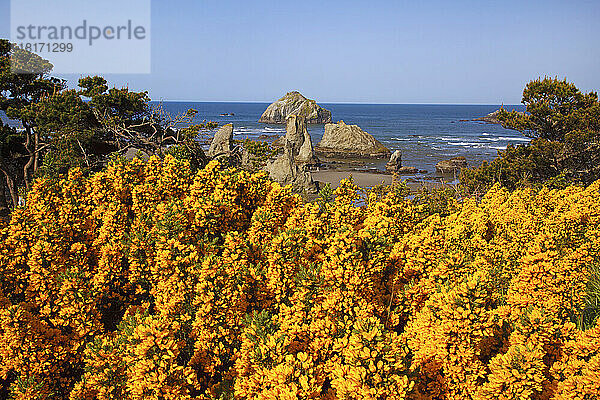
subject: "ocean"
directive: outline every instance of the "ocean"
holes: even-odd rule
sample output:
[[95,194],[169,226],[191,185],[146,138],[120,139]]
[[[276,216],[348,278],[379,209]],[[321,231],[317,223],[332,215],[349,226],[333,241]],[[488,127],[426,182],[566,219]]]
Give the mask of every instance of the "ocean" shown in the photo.
[[[438,105],[384,104],[330,104],[320,103],[325,108],[332,111],[332,117],[335,122],[343,120],[348,124],[355,124],[371,134],[392,151],[399,149],[403,152],[403,165],[428,171],[426,175],[435,175],[435,164],[442,160],[458,156],[464,156],[472,167],[484,161],[490,161],[509,144],[528,143],[529,139],[517,131],[505,129],[498,125],[481,122],[460,120],[470,120],[483,116],[498,109],[501,105]],[[256,138],[262,135],[285,135],[285,127],[281,125],[262,124],[257,122],[269,103],[203,102],[179,102],[169,101],[161,103],[166,111],[172,114],[182,113],[191,108],[198,110],[196,121],[208,120],[217,122],[221,125],[233,122],[235,139]],[[324,125],[308,125],[314,146],[318,143],[324,132]],[[367,161],[366,168],[384,169],[386,160]],[[524,111],[524,105],[504,105],[505,109],[510,110]],[[220,116],[225,113],[233,113],[233,116]]]
[[[479,165],[484,161],[489,161],[496,157],[499,150],[505,149],[507,145],[525,143],[531,140],[517,131],[505,129],[499,125],[473,121],[464,121],[484,116],[500,108],[500,105],[445,105],[379,104],[332,104],[320,103],[321,106],[331,111],[334,122],[342,120],[349,124],[355,124],[371,134],[392,151],[399,149],[403,152],[403,165],[425,170],[430,174],[435,174],[435,164],[442,160],[463,155],[471,166]],[[231,122],[234,126],[234,139],[256,138],[262,135],[285,135],[285,127],[281,125],[262,124],[257,122],[269,103],[197,102],[162,102],[166,111],[176,114],[192,108],[198,111],[197,119],[201,121],[205,119],[218,122],[222,125]],[[324,125],[309,125],[309,130],[314,146],[318,143],[324,132]],[[383,169],[386,160],[370,161],[365,167]],[[506,110],[524,111],[524,105],[503,105]],[[225,113],[233,113],[233,116],[220,116]]]

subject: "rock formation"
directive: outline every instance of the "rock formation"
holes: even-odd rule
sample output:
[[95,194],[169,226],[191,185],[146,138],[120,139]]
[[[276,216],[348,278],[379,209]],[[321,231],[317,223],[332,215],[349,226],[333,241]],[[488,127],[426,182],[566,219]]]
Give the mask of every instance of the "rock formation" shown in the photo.
[[[504,127],[505,126],[502,121],[499,120],[498,117],[500,113],[500,110],[497,110],[491,113],[490,113],[485,116],[473,119],[473,121],[481,121],[493,124],[499,124],[503,126]],[[524,115],[526,113],[522,112],[518,112],[518,114],[520,114]]]
[[285,136],[292,146],[293,150],[296,155],[295,159],[297,163],[308,164],[317,164],[318,160],[315,155],[314,148],[312,144],[312,140],[306,126],[306,120],[304,117],[295,115],[290,115],[287,120],[286,130],[286,134]]
[[398,175],[408,175],[420,173],[426,173],[426,171],[421,170],[417,169],[419,168],[413,167],[403,166],[405,167],[400,167],[395,173]]
[[280,136],[270,144],[274,148],[281,148],[284,146],[285,142],[285,135],[281,136]]
[[295,152],[298,153],[305,140],[306,122],[306,118],[292,114],[287,118],[286,123],[286,132],[285,136]]
[[231,154],[233,148],[232,144],[233,140],[233,124],[228,124],[223,126],[216,132],[214,136],[207,154],[210,157],[214,157],[221,154],[226,155]]
[[306,128],[306,123],[305,118],[301,116],[292,115],[287,119],[286,135],[278,140],[282,145],[282,153],[274,160],[266,164],[265,169],[269,174],[271,179],[283,185],[291,184],[294,191],[298,193],[309,195],[315,195],[319,189],[306,168],[308,164],[316,164],[318,161],[314,154],[311,138]]
[[402,169],[402,152],[399,150],[395,150],[392,154],[387,164],[386,165],[386,170],[393,173],[398,172],[401,167]]
[[332,121],[331,116],[331,112],[317,105],[316,101],[305,98],[303,95],[296,91],[288,93],[277,101],[271,104],[262,115],[258,122],[264,123],[281,124],[286,123],[288,115],[296,115],[305,117],[308,124],[313,124],[328,123]]
[[291,184],[294,192],[306,195],[313,196],[318,193],[318,189],[317,185],[313,180],[310,173],[306,169],[305,165],[298,165],[295,160],[296,154],[294,153],[292,144],[286,139],[285,140],[283,151],[273,162],[268,162],[264,169],[268,172],[271,179],[283,185]]
[[422,171],[415,167],[402,166],[402,153],[400,150],[396,150],[391,156],[390,159],[386,165],[386,169],[387,171],[396,175],[408,175],[420,173],[426,173],[426,171]]
[[455,157],[451,159],[447,160],[443,160],[436,164],[436,168],[437,172],[444,174],[454,174],[459,173],[462,168],[466,168],[468,165],[465,157],[459,156],[461,157]]
[[317,155],[322,155],[326,157],[339,158],[377,158],[389,156],[390,151],[370,134],[364,131],[356,125],[348,125],[341,121],[336,124],[326,124],[324,134],[322,139],[317,145],[315,149]]

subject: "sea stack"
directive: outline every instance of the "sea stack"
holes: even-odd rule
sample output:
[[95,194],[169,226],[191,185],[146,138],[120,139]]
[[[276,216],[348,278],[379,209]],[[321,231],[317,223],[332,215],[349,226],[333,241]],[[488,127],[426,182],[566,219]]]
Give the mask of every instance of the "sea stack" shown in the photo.
[[399,150],[395,150],[392,154],[387,164],[386,165],[386,170],[389,172],[398,172],[402,167],[402,152]]
[[285,138],[285,144],[282,153],[274,160],[267,163],[264,169],[268,174],[270,178],[282,185],[291,185],[294,192],[308,196],[315,196],[318,192],[318,186],[313,180],[311,174],[306,169],[304,164],[297,164],[295,160],[296,156],[290,143]]
[[455,157],[451,159],[441,161],[436,164],[436,172],[443,174],[455,174],[460,172],[462,168],[467,168],[468,164],[465,157],[459,156],[460,157]]
[[306,127],[306,121],[303,116],[291,115],[287,118],[286,135],[277,140],[281,142],[282,147],[282,151],[276,158],[265,165],[264,170],[268,172],[271,179],[283,185],[292,185],[293,191],[302,194],[309,196],[314,196],[318,191],[318,186],[313,180],[310,173],[306,168],[310,165],[318,164],[318,160],[315,156],[310,136]]
[[306,126],[306,120],[303,116],[291,115],[287,118],[286,133],[286,137],[294,149],[294,154],[296,154],[295,161],[298,163],[311,165],[318,164],[318,160],[315,155],[314,149],[311,138]]
[[343,120],[335,124],[326,124],[324,134],[322,139],[315,148],[316,153],[325,157],[334,158],[382,158],[390,155],[390,150],[369,134],[356,125],[347,125]]
[[295,115],[304,117],[307,124],[322,124],[332,122],[331,115],[331,111],[325,109],[319,106],[315,100],[308,99],[296,90],[288,93],[277,101],[271,104],[262,115],[258,122],[264,123],[279,124],[285,124],[289,115]]
[[208,153],[209,157],[215,157],[219,155],[228,155],[232,152],[233,130],[233,124],[226,124],[219,129],[215,134],[211,143]]

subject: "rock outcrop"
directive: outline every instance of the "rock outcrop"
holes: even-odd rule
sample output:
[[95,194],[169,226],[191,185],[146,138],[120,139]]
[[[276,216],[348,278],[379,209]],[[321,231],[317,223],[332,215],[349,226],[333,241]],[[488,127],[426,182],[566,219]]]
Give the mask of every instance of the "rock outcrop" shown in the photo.
[[288,93],[277,101],[271,104],[262,115],[258,122],[264,123],[281,124],[286,123],[287,119],[290,115],[295,115],[305,117],[307,124],[315,124],[328,123],[332,121],[331,116],[331,112],[317,105],[316,101],[305,98],[301,93],[294,91]]
[[402,166],[402,152],[399,150],[395,150],[392,154],[387,164],[386,165],[386,170],[393,173],[398,172]]
[[427,171],[422,171],[415,167],[402,166],[402,152],[399,150],[395,150],[392,154],[389,160],[386,165],[386,170],[391,173],[397,175],[409,175],[426,172]]
[[281,144],[282,152],[276,159],[268,163],[264,168],[269,174],[270,178],[282,185],[286,185],[291,184],[294,192],[310,196],[316,195],[318,191],[317,185],[312,179],[310,172],[307,171],[307,166],[313,164],[317,164],[318,160],[315,155],[310,136],[306,127],[306,121],[304,117],[295,115],[290,115],[287,120],[286,131],[286,135],[277,140]]
[[455,174],[459,173],[462,168],[466,168],[468,165],[465,157],[459,156],[461,157],[455,157],[451,159],[441,161],[436,164],[436,171],[443,174]]
[[292,144],[285,138],[285,143],[283,148],[283,152],[272,162],[268,162],[264,169],[268,172],[271,179],[282,185],[286,185],[291,184],[294,192],[310,196],[315,196],[318,192],[318,186],[313,180],[310,173],[306,170],[306,166],[302,164],[298,165],[295,160],[297,155],[294,153]]
[[[490,113],[485,116],[473,119],[473,121],[480,121],[489,123],[494,124],[498,124],[504,126],[503,122],[498,119],[501,110],[497,110],[491,113]],[[523,112],[517,112],[518,114],[525,115],[525,113]]]
[[398,175],[410,175],[420,173],[426,173],[426,171],[420,170],[418,168],[414,167],[411,167],[405,166],[400,168],[394,172]]
[[209,148],[207,155],[210,157],[214,157],[220,155],[227,155],[231,154],[233,147],[233,124],[228,124],[221,127],[215,134]]
[[286,121],[286,132],[285,136],[295,152],[298,153],[305,140],[306,123],[306,119],[303,117],[291,114]]
[[294,154],[296,154],[295,159],[297,163],[306,164],[317,164],[318,160],[315,155],[314,148],[312,144],[312,140],[306,126],[306,120],[304,117],[295,115],[290,115],[287,120],[286,131],[285,137],[292,146]]
[[390,150],[388,149],[371,135],[356,125],[348,125],[341,121],[336,124],[326,124],[324,134],[322,139],[315,148],[316,153],[325,157],[336,158],[378,158],[390,156]]

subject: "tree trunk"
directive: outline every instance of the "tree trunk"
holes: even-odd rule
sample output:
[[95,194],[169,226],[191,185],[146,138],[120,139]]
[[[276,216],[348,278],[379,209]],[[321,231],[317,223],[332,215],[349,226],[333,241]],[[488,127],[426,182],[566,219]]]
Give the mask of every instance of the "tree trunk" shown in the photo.
[[0,219],[7,219],[10,213],[10,211],[6,198],[5,192],[4,183],[0,183]]
[[23,174],[26,191],[28,192],[30,188],[29,175],[29,170],[33,165],[35,156],[35,152],[31,150],[32,134],[31,126],[30,128],[25,122],[23,124],[26,130],[26,138],[25,147],[29,155],[29,159],[23,168]]
[[[15,180],[11,175],[9,166],[4,163],[4,159],[0,153],[0,170],[4,175],[6,179],[6,185],[8,189],[12,203],[12,208],[15,208],[19,203],[19,196],[15,184]],[[11,208],[6,200],[6,196],[4,188],[4,183],[0,183],[0,207],[6,205],[7,208]]]
[[37,172],[39,167],[40,151],[40,139],[39,134],[35,129],[34,131],[34,157],[33,170],[34,176]]
[[10,175],[6,174],[5,175],[7,184],[11,198],[12,202],[12,207],[13,209],[17,207],[19,203],[19,198],[16,185],[14,180]]
[[[17,189],[15,183],[15,179],[11,176],[10,171],[7,165],[5,165],[4,161],[0,155],[0,170],[4,175],[11,199],[13,210],[18,204],[18,196]],[[0,182],[1,196],[4,200],[4,203],[7,203],[6,200],[4,188],[4,184]]]

